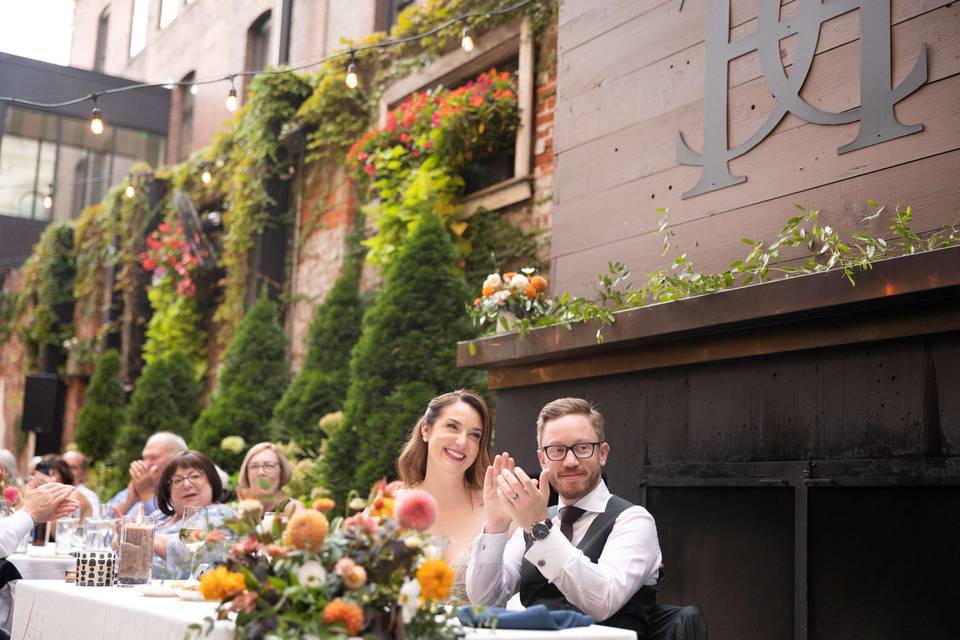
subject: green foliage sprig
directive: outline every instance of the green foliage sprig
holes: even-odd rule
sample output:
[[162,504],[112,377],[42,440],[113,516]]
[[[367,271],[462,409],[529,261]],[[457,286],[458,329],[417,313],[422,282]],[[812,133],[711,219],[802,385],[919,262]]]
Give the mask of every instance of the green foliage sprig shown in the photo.
[[[608,273],[598,276],[594,298],[572,296],[567,292],[550,300],[543,313],[530,315],[508,324],[508,330],[518,330],[522,337],[532,328],[600,320],[601,326],[597,333],[597,341],[602,342],[602,329],[614,322],[616,312],[656,302],[668,302],[778,278],[837,270],[855,287],[855,273],[872,269],[873,264],[884,259],[954,246],[960,243],[960,229],[955,222],[924,237],[913,230],[911,207],[897,208],[889,228],[893,236],[892,241],[855,231],[847,241],[834,227],[820,223],[820,211],[796,206],[804,214],[790,218],[772,243],[746,238],[741,241],[751,248],[745,258],[733,260],[727,270],[711,274],[699,272],[685,253],[677,257],[667,267],[649,274],[639,286],[630,281],[631,271],[621,262],[608,264]],[[663,236],[663,256],[671,249],[665,216],[656,230]],[[878,210],[863,220],[876,219],[885,208],[871,200],[868,205]],[[496,332],[496,323],[486,333]]]
[[22,288],[17,301],[16,317],[20,335],[27,345],[29,354],[34,358],[47,346],[60,347],[73,333],[72,315],[74,299],[74,283],[76,271],[76,255],[74,247],[74,229],[72,223],[51,223],[46,227],[24,268]]

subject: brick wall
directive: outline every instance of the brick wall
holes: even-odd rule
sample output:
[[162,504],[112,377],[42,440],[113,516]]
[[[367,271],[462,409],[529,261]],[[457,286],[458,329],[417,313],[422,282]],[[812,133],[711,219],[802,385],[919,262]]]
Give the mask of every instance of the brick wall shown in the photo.
[[[16,429],[22,410],[24,386],[25,382],[23,364],[26,357],[25,349],[20,340],[12,337],[0,343],[0,385],[2,385],[2,401],[0,423],[4,428],[2,447],[15,451]],[[18,270],[12,270],[5,276],[3,283],[3,290],[6,294],[20,289],[21,275]]]

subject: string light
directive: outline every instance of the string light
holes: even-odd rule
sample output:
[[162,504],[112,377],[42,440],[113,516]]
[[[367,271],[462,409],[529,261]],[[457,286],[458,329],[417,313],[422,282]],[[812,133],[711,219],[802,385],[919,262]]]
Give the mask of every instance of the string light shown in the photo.
[[212,180],[212,176],[209,170],[205,170],[201,175],[201,179],[204,184],[209,184]]
[[101,112],[98,106],[97,99],[97,95],[92,95],[93,105],[90,124],[90,129],[93,134],[98,135],[102,134],[104,130],[104,125]]
[[465,27],[462,32],[461,45],[462,49],[467,52],[472,52],[474,48],[474,42],[471,36],[469,27]]
[[126,198],[131,199],[136,195],[136,191],[133,185],[129,184],[126,188],[124,193],[125,193]]
[[351,50],[350,57],[345,80],[346,86],[354,90],[359,84],[359,78],[356,69],[356,62],[353,50]]
[[[43,102],[0,95],[0,104],[4,103],[41,108],[60,108],[92,100],[94,104],[90,127],[98,136],[103,130],[103,119],[97,104],[97,96],[110,95],[145,88],[183,86],[188,88],[195,96],[199,85],[211,84],[228,81],[232,84],[226,100],[227,109],[234,112],[239,106],[239,100],[234,81],[236,76],[251,77],[263,75],[274,75],[292,73],[313,67],[346,55],[350,55],[350,63],[348,69],[347,85],[351,88],[359,87],[359,78],[356,71],[355,54],[359,51],[378,50],[401,46],[431,37],[444,30],[473,18],[481,18],[488,19],[517,12],[536,0],[518,0],[515,4],[496,10],[466,13],[452,18],[426,31],[409,36],[356,46],[347,52],[338,52],[291,67],[276,69],[265,69],[237,72],[226,76],[201,80],[179,81],[169,81],[157,83],[137,83],[103,90],[95,94],[87,95],[58,102]],[[462,33],[461,46],[468,51],[473,49],[473,39],[467,26]]]
[[239,101],[237,92],[234,81],[234,77],[230,76],[231,87],[229,90],[228,95],[225,101],[225,106],[228,111],[235,112],[239,106]]
[[52,208],[53,204],[54,185],[51,183],[48,188],[48,190],[43,199],[43,207],[48,210]]

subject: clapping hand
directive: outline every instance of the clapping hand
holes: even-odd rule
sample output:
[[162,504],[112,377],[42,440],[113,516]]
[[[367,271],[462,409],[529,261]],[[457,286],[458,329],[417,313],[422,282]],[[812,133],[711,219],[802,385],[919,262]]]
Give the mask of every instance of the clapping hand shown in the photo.
[[74,487],[54,482],[49,482],[32,489],[25,495],[23,509],[30,515],[34,522],[44,522],[66,516],[75,511],[79,506],[78,502],[68,498],[74,491]]
[[129,469],[131,478],[130,489],[141,501],[150,498],[154,492],[154,480],[146,463],[141,460],[136,460],[131,463]]
[[512,470],[503,470],[497,478],[497,491],[500,503],[504,505],[511,518],[522,528],[529,533],[533,524],[546,519],[549,496],[549,489],[548,472],[543,470],[538,481],[531,479],[520,467],[516,467]]
[[511,520],[511,516],[504,501],[499,497],[497,479],[504,470],[512,471],[516,467],[516,462],[506,451],[494,457],[493,464],[487,467],[484,480],[483,493],[485,523],[484,528],[484,533],[501,533],[508,530]]

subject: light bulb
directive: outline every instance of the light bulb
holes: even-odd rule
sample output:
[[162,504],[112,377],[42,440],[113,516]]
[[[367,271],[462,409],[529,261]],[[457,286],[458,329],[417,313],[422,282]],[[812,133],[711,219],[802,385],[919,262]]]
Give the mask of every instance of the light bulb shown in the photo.
[[355,63],[351,61],[348,66],[345,82],[349,88],[354,89],[358,86],[359,82],[358,73],[357,75]]
[[228,111],[233,112],[237,110],[239,106],[239,102],[236,89],[231,87],[226,98],[225,105]]
[[125,195],[128,199],[132,199],[135,195],[136,193],[135,189],[132,185],[128,185],[125,190]]
[[474,43],[468,28],[465,28],[462,33],[461,46],[463,50],[469,53],[473,51],[474,47]]
[[90,129],[93,134],[98,135],[102,134],[104,130],[104,124],[102,118],[100,109],[97,107],[93,107],[90,125]]
[[199,87],[195,84],[191,84],[189,88],[189,93],[194,96],[198,95],[199,91]]
[[44,197],[43,201],[43,205],[45,209],[51,209],[53,204],[53,199],[52,195],[48,193]]
[[211,173],[207,170],[202,173],[201,178],[201,179],[204,184],[208,184],[212,181],[212,177]]

